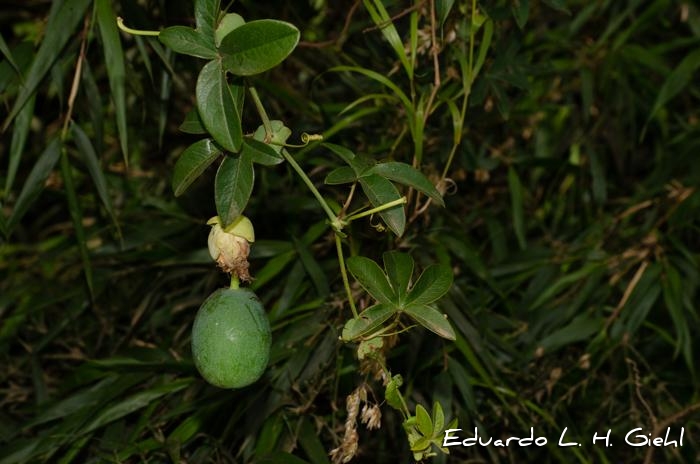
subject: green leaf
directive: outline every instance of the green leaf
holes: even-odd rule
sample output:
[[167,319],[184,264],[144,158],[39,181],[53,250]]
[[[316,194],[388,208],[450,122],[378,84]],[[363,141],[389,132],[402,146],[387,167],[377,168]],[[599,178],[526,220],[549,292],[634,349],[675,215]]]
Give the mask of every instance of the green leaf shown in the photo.
[[197,135],[206,134],[207,132],[203,125],[200,117],[197,108],[194,108],[186,113],[185,119],[180,126],[179,130],[185,133]]
[[358,156],[347,148],[335,144],[327,143],[323,143],[322,145],[330,150],[346,162],[354,171],[357,177],[359,177],[368,171],[373,165],[373,160],[363,157]]
[[326,177],[324,181],[327,185],[336,185],[349,183],[357,181],[357,177],[354,170],[348,166],[342,166],[335,169],[329,173]]
[[215,44],[217,48],[220,46],[222,39],[235,29],[246,23],[243,17],[236,13],[228,13],[222,18],[217,27],[215,31]]
[[302,418],[302,421],[297,433],[298,438],[302,448],[313,464],[330,464],[325,448],[321,442],[316,429],[307,418]]
[[68,203],[68,207],[75,231],[75,238],[77,243],[81,258],[83,270],[90,296],[94,298],[93,274],[83,223],[83,215],[78,198],[72,173],[72,168],[70,164],[66,150],[64,148],[61,155],[61,172],[63,179],[64,189]]
[[357,66],[337,66],[330,69],[333,72],[343,72],[341,71],[355,72],[359,73],[389,88],[401,101],[407,114],[408,120],[414,120],[414,114],[413,105],[408,97],[393,81],[381,73]]
[[7,236],[9,233],[7,221],[2,211],[2,203],[0,200],[0,232],[3,236]]
[[87,423],[81,432],[88,433],[119,419],[129,414],[145,407],[160,397],[174,393],[187,387],[194,381],[190,378],[182,378],[180,379],[171,379],[161,384],[120,399],[116,402],[101,410]]
[[204,66],[199,75],[196,87],[197,105],[200,117],[204,126],[214,139],[218,143],[226,150],[236,153],[240,150],[243,136],[240,115],[230,89],[226,81],[225,73],[220,62],[215,60]]
[[19,76],[23,75],[18,65],[15,61],[13,56],[4,38],[0,34],[0,51],[7,61],[17,74]]
[[362,0],[376,26],[380,29],[384,37],[393,49],[403,66],[409,78],[413,80],[413,67],[406,54],[404,43],[394,25],[392,20],[384,6],[382,0]]
[[388,404],[395,409],[403,412],[404,404],[399,388],[403,385],[403,380],[401,375],[398,374],[393,376],[387,385],[385,389],[385,399]]
[[113,9],[111,0],[97,0],[95,5],[97,22],[99,27],[105,58],[105,65],[110,85],[110,94],[114,104],[118,132],[124,162],[128,166],[128,143],[127,110],[125,90],[126,73],[124,63],[124,55],[116,22],[116,15]]
[[413,271],[414,263],[412,257],[408,254],[397,251],[390,251],[383,254],[384,270],[385,268],[390,284],[394,289],[398,297],[398,302],[400,306],[403,302],[407,293]]
[[511,5],[511,10],[514,17],[519,28],[523,29],[527,21],[529,14],[530,7],[529,6],[529,0],[515,0]]
[[[376,174],[372,174],[358,178],[363,191],[373,206],[378,207],[384,204],[401,198],[400,194],[394,185],[388,180]],[[406,219],[403,204],[399,204],[394,207],[383,210],[378,213],[389,228],[399,237],[404,234]]]
[[248,158],[244,156],[226,156],[218,169],[215,180],[215,200],[217,213],[221,220],[224,229],[240,216],[244,210],[249,200],[252,190],[254,182],[254,171],[252,161]]
[[672,99],[683,91],[690,82],[694,74],[700,67],[700,49],[697,49],[687,55],[675,69],[671,72],[662,85],[660,89],[646,123],[647,124],[651,121],[658,111]]
[[544,349],[546,353],[550,353],[559,348],[577,342],[586,340],[593,335],[602,329],[605,321],[602,317],[592,315],[588,313],[583,313],[574,318],[569,324],[557,330],[553,331],[540,342],[539,346]]
[[543,0],[543,3],[556,10],[570,15],[571,13],[567,6],[566,1],[567,0]]
[[215,30],[216,24],[220,10],[220,0],[195,0],[195,19],[197,31],[200,35],[206,45],[214,48],[215,44]]
[[223,67],[234,74],[244,76],[248,76],[261,73],[278,65],[293,51],[299,41],[300,33],[296,27],[288,23],[281,21],[266,19],[248,22],[229,33],[221,42],[219,50],[222,56]]
[[508,172],[508,182],[511,199],[512,216],[514,229],[519,245],[522,250],[526,249],[527,245],[525,237],[524,212],[523,207],[523,190],[522,185],[515,169],[511,166]]
[[436,12],[439,24],[441,28],[444,27],[444,24],[454,4],[454,0],[436,0]]
[[9,232],[16,226],[42,191],[46,180],[58,161],[61,150],[61,143],[58,138],[54,138],[48,144],[36,163],[31,170],[19,195],[9,218],[7,226]]
[[[269,142],[269,147],[276,151],[277,153],[281,153],[284,145],[292,132],[289,128],[285,126],[283,122],[279,120],[271,120],[270,124],[272,132]],[[260,125],[256,130],[253,136],[254,139],[260,142],[266,143],[266,134],[264,125]]]
[[450,266],[434,264],[425,269],[420,276],[411,289],[407,298],[404,304],[415,304],[420,305],[432,303],[447,293],[453,282],[453,274]]
[[449,340],[455,340],[456,336],[453,328],[444,315],[435,309],[429,306],[414,303],[404,308],[404,312],[410,316],[424,327],[438,335]]
[[179,196],[203,173],[206,168],[222,154],[220,148],[215,145],[211,139],[203,139],[191,145],[182,152],[175,165],[172,182],[172,186],[175,196]]
[[258,163],[267,166],[273,166],[281,163],[285,160],[276,149],[272,146],[263,142],[250,138],[244,138],[242,148],[242,153],[249,157],[254,163]]
[[359,314],[359,317],[348,320],[345,325],[342,332],[342,339],[345,341],[351,341],[363,336],[372,334],[374,332],[395,313],[393,305],[380,303],[369,307]]
[[433,406],[432,422],[433,426],[433,436],[438,436],[442,435],[444,431],[445,419],[444,413],[441,405],[439,402],[435,402]]
[[83,130],[77,124],[73,123],[71,129],[77,147],[83,162],[87,168],[97,191],[99,197],[103,205],[113,221],[117,226],[117,220],[108,191],[107,182],[102,169],[96,152],[90,140]]
[[421,404],[417,404],[416,409],[416,420],[418,429],[423,436],[428,437],[432,437],[433,433],[433,426],[432,421],[429,414],[425,408]]
[[684,291],[683,280],[680,274],[676,268],[670,265],[664,265],[664,271],[665,277],[662,281],[663,298],[676,331],[674,357],[675,357],[682,351],[690,370],[694,369],[692,349],[692,337],[689,329],[693,325],[691,320],[685,316],[683,305]]
[[211,43],[201,34],[194,29],[186,26],[174,26],[163,29],[157,38],[165,45],[177,53],[193,56],[206,59],[213,59],[217,57],[216,49],[214,46],[213,36]]
[[381,303],[390,304],[395,304],[397,297],[386,276],[377,263],[368,258],[359,256],[354,256],[347,259],[347,267],[350,272],[358,281],[365,290],[376,300]]
[[44,29],[46,33],[28,72],[24,83],[3,125],[2,131],[5,131],[27,102],[30,97],[35,93],[37,87],[54,64],[69,39],[76,36],[75,30],[84,17],[85,11],[92,2],[88,0],[65,0],[50,18],[48,23]]
[[9,152],[9,161],[7,173],[5,181],[5,194],[9,193],[13,185],[22,156],[31,125],[31,121],[34,115],[36,95],[33,95],[19,113],[14,124]]
[[388,179],[414,188],[429,197],[440,206],[444,206],[443,198],[433,184],[419,171],[406,163],[398,162],[387,162],[377,164],[367,171],[367,173],[377,174]]
[[322,298],[326,298],[330,293],[329,283],[325,273],[318,262],[306,246],[298,239],[294,238],[293,243],[306,272],[313,282],[318,295]]

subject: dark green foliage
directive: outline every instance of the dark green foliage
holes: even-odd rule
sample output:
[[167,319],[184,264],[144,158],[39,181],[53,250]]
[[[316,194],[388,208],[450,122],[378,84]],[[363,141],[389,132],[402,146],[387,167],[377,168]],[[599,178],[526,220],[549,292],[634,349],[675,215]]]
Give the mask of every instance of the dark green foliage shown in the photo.
[[[247,20],[217,40],[220,1],[12,1],[0,8],[0,99],[3,106],[0,145],[0,462],[213,462],[326,463],[341,454],[349,423],[360,437],[354,462],[405,462],[422,457],[435,462],[694,462],[700,450],[700,380],[697,372],[700,287],[700,54],[700,10],[693,2],[677,0],[522,1],[459,2],[444,0],[411,3],[386,1],[234,2],[230,9]],[[251,255],[252,288],[261,298],[273,327],[270,367],[253,387],[226,392],[207,385],[198,375],[190,354],[190,329],[197,309],[209,293],[229,284],[208,256],[206,220],[217,213],[230,223],[244,209],[257,228]],[[352,318],[336,258],[335,235],[321,209],[284,158],[286,153],[304,167],[335,213],[347,219],[343,244],[360,318]],[[481,437],[545,436],[547,447],[453,447],[443,456],[439,429],[460,428],[467,439],[476,426]],[[685,427],[684,448],[628,447],[623,436],[636,427],[661,436],[670,425],[672,437]],[[246,86],[254,84],[265,102],[276,139],[267,141],[252,103],[244,99]],[[276,33],[262,52],[236,36],[260,35],[260,20],[273,21]],[[347,415],[352,398],[360,410],[381,411],[381,429],[367,430],[360,411],[353,422]],[[133,37],[116,29],[116,14],[132,27],[169,31],[159,37]],[[281,143],[297,144],[303,132],[324,134],[325,141],[282,152]],[[365,218],[362,211],[405,196],[406,202]],[[614,447],[590,443],[610,429]],[[580,447],[557,447],[563,429]],[[432,35],[439,43],[437,59],[432,55]]]

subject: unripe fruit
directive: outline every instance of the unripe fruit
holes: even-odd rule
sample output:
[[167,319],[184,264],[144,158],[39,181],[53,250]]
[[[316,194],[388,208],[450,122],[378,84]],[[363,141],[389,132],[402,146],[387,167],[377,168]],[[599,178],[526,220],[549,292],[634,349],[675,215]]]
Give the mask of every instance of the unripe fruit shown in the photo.
[[223,388],[240,388],[251,384],[260,378],[268,365],[271,342],[271,330],[264,308],[254,292],[246,288],[231,289],[231,288],[217,290],[205,300],[196,315],[192,331],[192,352],[195,365],[204,379],[216,386]]

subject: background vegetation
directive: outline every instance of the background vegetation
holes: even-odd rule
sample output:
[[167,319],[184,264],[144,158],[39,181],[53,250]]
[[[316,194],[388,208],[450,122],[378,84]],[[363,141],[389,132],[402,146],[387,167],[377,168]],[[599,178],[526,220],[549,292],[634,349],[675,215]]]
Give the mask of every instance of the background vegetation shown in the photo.
[[[383,230],[379,218],[352,223],[351,253],[378,258],[389,249],[410,251],[420,269],[439,261],[454,269],[455,283],[438,305],[451,321],[458,339],[450,343],[419,327],[394,337],[386,360],[391,372],[402,375],[410,408],[435,402],[468,433],[476,427],[492,438],[526,435],[531,427],[551,441],[545,448],[453,448],[435,462],[696,462],[700,453],[700,381],[696,367],[700,270],[700,80],[700,8],[687,0],[479,1],[476,17],[470,1],[237,1],[230,7],[247,19],[272,18],[293,22],[302,32],[302,43],[288,60],[254,81],[272,116],[284,120],[296,132],[323,132],[328,140],[380,160],[393,159],[416,165],[445,191],[445,209],[415,199],[407,205],[407,231],[400,239]],[[193,22],[191,1],[133,0],[4,1],[0,11],[0,87],[3,129],[0,149],[0,463],[43,462],[329,462],[328,452],[344,443],[347,396],[364,384],[369,404],[380,404],[381,429],[358,425],[359,445],[354,462],[410,462],[411,454],[398,413],[384,403],[384,387],[369,365],[357,361],[356,346],[337,339],[349,312],[338,273],[333,238],[314,199],[286,165],[260,170],[248,211],[259,237],[252,250],[253,287],[265,303],[273,328],[273,355],[266,375],[252,387],[230,392],[205,385],[190,362],[189,333],[194,313],[206,296],[227,281],[212,265],[206,249],[214,172],[207,172],[186,195],[175,199],[169,186],[173,166],[182,149],[197,139],[177,130],[193,102],[194,83],[201,61],[171,54],[158,41],[119,34],[113,21],[118,13],[133,27],[152,29]],[[346,192],[322,181],[340,161],[326,150],[310,147],[293,153],[325,194],[342,204]],[[658,435],[671,425],[673,435],[685,428],[684,448],[630,448],[621,442],[626,432],[637,427]],[[373,71],[411,97],[411,103],[428,111],[417,143],[406,112],[387,83],[360,73],[330,71],[341,64]],[[384,4],[404,47],[392,47],[367,8]],[[582,447],[560,448],[555,443],[565,426]],[[592,446],[589,439],[612,428],[613,447]],[[416,60],[410,78],[400,52]],[[481,58],[483,65],[473,82],[466,78]],[[469,95],[463,121],[459,109]]]

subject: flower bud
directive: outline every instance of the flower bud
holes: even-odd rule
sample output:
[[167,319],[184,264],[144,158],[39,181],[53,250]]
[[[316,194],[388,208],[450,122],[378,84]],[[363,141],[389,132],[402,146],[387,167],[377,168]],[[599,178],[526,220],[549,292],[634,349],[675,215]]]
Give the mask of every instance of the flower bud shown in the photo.
[[253,227],[251,222],[246,216],[241,216],[225,229],[221,227],[219,216],[215,216],[206,223],[212,226],[208,239],[208,246],[210,255],[217,263],[220,268],[225,272],[235,275],[242,281],[250,281],[248,257],[250,249],[249,243],[255,240]]

